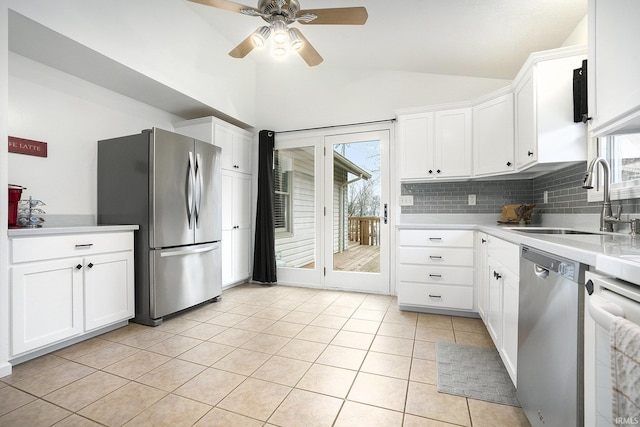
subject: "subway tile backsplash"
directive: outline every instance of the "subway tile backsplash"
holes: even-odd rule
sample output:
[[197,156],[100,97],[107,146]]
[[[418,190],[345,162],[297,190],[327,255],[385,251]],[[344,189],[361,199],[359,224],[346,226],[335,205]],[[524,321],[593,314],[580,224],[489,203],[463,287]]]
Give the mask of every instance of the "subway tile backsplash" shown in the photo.
[[[413,195],[414,201],[413,206],[402,206],[401,214],[442,214],[451,213],[480,214],[493,213],[500,214],[503,204],[535,203],[535,213],[570,214],[598,214],[600,210],[600,202],[587,202],[587,191],[581,187],[587,166],[586,161],[557,170],[551,171],[534,179],[446,182],[437,182],[401,184],[401,195]],[[613,201],[614,205],[623,204],[623,213],[640,213],[640,198],[620,201]],[[476,205],[468,205],[468,194],[476,194]],[[544,191],[548,191],[548,202],[544,204]]]

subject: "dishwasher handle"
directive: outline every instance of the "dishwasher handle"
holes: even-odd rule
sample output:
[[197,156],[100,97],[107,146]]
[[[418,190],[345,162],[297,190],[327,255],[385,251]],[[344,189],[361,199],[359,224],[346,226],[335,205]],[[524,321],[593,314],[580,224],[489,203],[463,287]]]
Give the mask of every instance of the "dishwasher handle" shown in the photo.
[[540,278],[545,279],[549,276],[549,269],[543,267],[538,264],[534,264],[534,272],[536,276]]

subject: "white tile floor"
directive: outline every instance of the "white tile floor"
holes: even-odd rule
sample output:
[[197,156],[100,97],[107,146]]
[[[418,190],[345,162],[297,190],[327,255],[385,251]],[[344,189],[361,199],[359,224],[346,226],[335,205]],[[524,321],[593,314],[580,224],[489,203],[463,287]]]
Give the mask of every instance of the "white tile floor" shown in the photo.
[[13,375],[0,379],[0,426],[66,426],[343,426],[435,426],[529,426],[520,408],[438,393],[436,386],[435,342],[440,340],[479,345],[493,345],[480,319],[400,312],[394,297],[280,286],[268,287],[246,284],[225,291],[221,302],[205,305],[172,318],[155,328],[134,324],[14,367]]

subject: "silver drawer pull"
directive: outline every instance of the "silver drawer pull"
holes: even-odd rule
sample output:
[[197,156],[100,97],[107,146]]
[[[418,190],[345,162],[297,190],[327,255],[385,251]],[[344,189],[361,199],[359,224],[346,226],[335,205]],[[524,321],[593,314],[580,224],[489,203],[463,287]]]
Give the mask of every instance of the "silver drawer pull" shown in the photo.
[[439,237],[429,237],[429,240],[432,241],[440,241],[443,239]]
[[430,256],[430,259],[442,259],[442,256]]
[[429,277],[441,278],[443,276],[440,274],[429,274]]
[[429,294],[429,297],[432,298],[436,298],[440,299],[443,297],[440,295],[435,295]]
[[94,245],[91,243],[87,244],[76,244],[75,247],[77,249],[87,249],[92,247]]

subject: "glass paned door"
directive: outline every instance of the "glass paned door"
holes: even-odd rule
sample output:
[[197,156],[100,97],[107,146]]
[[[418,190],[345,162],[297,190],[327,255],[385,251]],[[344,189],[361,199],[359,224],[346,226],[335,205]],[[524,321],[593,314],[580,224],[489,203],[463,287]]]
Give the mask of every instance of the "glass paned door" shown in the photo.
[[317,198],[321,191],[321,182],[317,179],[318,159],[316,152],[320,150],[319,142],[322,138],[292,138],[278,137],[276,141],[274,156],[274,183],[275,197],[274,201],[275,247],[279,282],[315,286],[320,286],[322,279],[318,243],[321,239]]
[[325,137],[324,175],[324,235],[325,283],[326,287],[368,292],[389,293],[389,229],[388,202],[389,194],[388,161],[389,131],[378,131],[329,136]]

